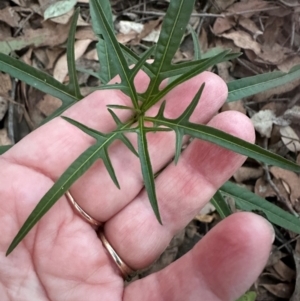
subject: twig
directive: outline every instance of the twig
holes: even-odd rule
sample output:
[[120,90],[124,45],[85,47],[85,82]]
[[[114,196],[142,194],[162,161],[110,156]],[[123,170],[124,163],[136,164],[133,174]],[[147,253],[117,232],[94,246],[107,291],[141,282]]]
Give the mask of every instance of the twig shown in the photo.
[[300,235],[297,235],[297,236],[282,244],[281,246],[277,247],[277,250],[279,250],[285,247],[299,238],[300,238]]
[[292,23],[291,35],[290,46],[292,48],[294,43],[295,35],[295,20],[293,20]]
[[[276,185],[271,178],[268,165],[266,164],[264,164],[263,168],[265,172],[267,181],[272,188],[276,194],[281,203],[285,205],[288,209],[294,216],[299,217],[299,215],[292,207],[286,199],[281,195],[279,190]],[[267,149],[267,144],[268,138],[265,138],[264,143],[264,148]]]
[[[242,12],[236,12],[220,14],[202,13],[193,13],[192,12],[191,17],[206,17],[221,18],[225,18],[230,16],[241,15],[251,13],[267,11],[275,10],[279,8],[278,5],[277,7],[273,7],[257,9],[241,11]],[[164,16],[167,14],[166,13],[150,11],[143,11],[133,10],[130,12],[138,14],[145,14],[159,16]]]
[[22,21],[17,30],[14,34],[13,36],[16,37],[20,32],[23,28],[23,27],[28,20],[33,16],[34,12],[35,11],[31,11],[31,13]]

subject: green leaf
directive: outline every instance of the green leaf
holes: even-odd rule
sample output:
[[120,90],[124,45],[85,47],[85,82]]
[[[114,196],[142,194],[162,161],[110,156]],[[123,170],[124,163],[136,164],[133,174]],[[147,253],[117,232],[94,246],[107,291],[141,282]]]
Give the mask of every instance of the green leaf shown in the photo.
[[90,69],[86,69],[82,67],[78,66],[76,66],[76,70],[79,72],[81,72],[89,75],[94,77],[98,79],[102,82],[104,83],[105,79],[104,81],[104,77],[103,79],[102,76],[96,72],[94,72],[94,71]]
[[144,105],[145,107],[148,103],[152,104],[151,97],[153,94],[157,93],[162,80],[161,73],[163,71],[169,70],[173,58],[179,46],[186,28],[188,24],[190,17],[192,11],[194,7],[195,0],[191,0],[187,1],[183,0],[179,0],[177,1],[171,1],[163,22],[161,31],[157,45],[153,64],[151,65],[151,69],[155,76],[151,78],[149,86],[145,94],[147,96]]
[[47,8],[44,12],[44,19],[46,20],[50,18],[54,18],[65,14],[69,12],[75,5],[77,2],[77,0],[64,0],[62,1],[58,1],[54,3],[47,7]]
[[131,107],[127,106],[119,105],[107,105],[108,108],[117,109],[128,110],[135,111],[135,109]]
[[179,47],[187,26],[190,19],[190,16],[193,10],[195,1],[193,0],[179,0],[175,1],[170,1],[169,7],[163,21],[161,32],[158,40],[154,59],[154,63],[152,65],[152,69],[155,74],[160,74],[160,72],[168,69],[175,54]]
[[[119,44],[125,57],[131,62],[129,63],[136,64],[140,59],[140,57],[127,47],[125,45]],[[151,69],[151,65],[146,62],[145,63],[142,68],[142,69],[150,78],[154,76],[154,74],[152,70]]]
[[257,296],[257,294],[255,292],[251,291],[246,293],[237,300],[235,301],[255,301]]
[[[110,2],[109,0],[101,0],[101,4],[99,3],[101,6],[102,10],[104,13],[105,14],[107,23],[110,28],[113,29],[113,19]],[[93,8],[90,8],[90,12],[92,21],[92,25],[94,33],[97,35],[102,35],[103,31],[103,27],[101,25],[97,20],[98,16]]]
[[[120,133],[112,132],[108,134],[102,134],[97,137],[97,142],[85,151],[70,165],[40,201],[25,222],[17,234],[7,251],[6,255],[12,252],[14,248],[18,245],[27,234],[42,217],[71,186],[74,182],[86,172],[93,164],[97,159],[102,159],[114,183],[117,183],[115,175],[110,162],[108,160],[107,149],[111,143],[120,137]],[[127,123],[122,127],[130,127],[131,123]],[[73,120],[72,121],[76,125],[80,124]],[[85,126],[84,131],[89,128]]]
[[7,250],[6,255],[9,255],[35,225],[47,212],[58,200],[71,186],[76,180],[86,172],[99,157],[99,152],[104,149],[105,144],[100,145],[100,142],[89,148],[78,157],[62,175],[40,201],[26,220],[19,231]]
[[80,100],[69,88],[53,78],[53,77],[24,63],[23,62],[8,56],[4,54],[0,53],[0,71],[6,72],[10,75],[47,94],[49,94],[62,100],[63,104],[73,104],[79,100]]
[[292,68],[288,73],[280,72],[282,71],[277,71],[245,78],[233,81],[227,84],[228,88],[228,95],[227,102],[235,101],[270,89],[284,85],[292,81],[300,78],[300,64]]
[[0,148],[0,155],[1,155],[11,148],[13,146],[11,145],[1,145]]
[[195,64],[193,68],[192,68],[188,71],[169,83],[164,89],[160,91],[151,98],[148,102],[144,102],[142,106],[142,109],[146,111],[147,110],[159,101],[169,92],[174,88],[180,84],[197,75],[204,71],[209,67],[222,61],[224,61],[226,56],[229,52],[230,51],[225,51],[212,58],[206,59],[203,63],[202,60],[199,64]]
[[300,220],[296,217],[278,207],[262,198],[244,188],[242,188],[237,185],[230,182],[226,182],[220,189],[221,193],[229,197],[233,197],[235,201],[237,206],[241,209],[247,211],[251,211],[255,210],[262,211],[266,216],[269,221],[279,226],[294,232],[300,234]]
[[155,187],[154,176],[150,159],[150,156],[148,150],[148,145],[146,135],[144,128],[144,120],[142,116],[139,120],[138,139],[138,150],[141,166],[142,173],[145,187],[148,195],[149,200],[154,212],[156,217],[160,224],[162,224],[156,194]]
[[197,33],[195,31],[191,25],[188,26],[188,27],[192,36],[194,48],[194,59],[196,60],[200,60],[201,58],[201,52],[200,45]]
[[231,211],[228,205],[224,199],[220,191],[217,191],[213,197],[212,196],[211,203],[216,209],[221,218],[223,219],[231,215]]
[[94,23],[98,25],[101,29],[101,33],[103,36],[109,52],[111,56],[113,66],[117,69],[123,84],[127,86],[129,91],[129,94],[135,108],[138,108],[138,99],[136,91],[134,85],[133,81],[130,80],[130,69],[128,68],[126,60],[121,49],[112,29],[105,15],[105,11],[103,10],[102,5],[99,0],[90,0],[90,6],[93,11],[92,18],[94,15]]
[[[172,128],[175,132],[182,131],[186,135],[192,136],[192,137],[208,141],[238,153],[252,158],[270,165],[273,165],[296,172],[300,172],[300,166],[274,153],[268,151],[256,145],[247,142],[243,140],[219,130],[205,125],[202,125],[189,122],[187,118],[182,118],[170,119],[166,118],[159,113],[156,117],[145,117],[145,120],[150,121],[157,125]],[[194,98],[193,102],[188,106],[187,111],[191,106],[191,111],[195,108],[199,100],[199,99]],[[190,117],[188,113],[187,117]]]
[[147,51],[145,51],[141,57],[137,62],[131,71],[130,78],[131,82],[132,80],[133,82],[134,78],[140,69],[144,66],[146,61],[152,54],[155,49],[155,46],[151,46]]
[[107,46],[104,40],[99,38],[99,42],[96,44],[96,48],[98,57],[100,63],[100,67],[99,76],[103,79],[102,83],[107,84],[117,73],[112,69],[115,69],[110,61],[110,57]]
[[[181,115],[176,119],[178,124],[185,120],[189,120],[189,119],[196,107],[199,101],[203,91],[205,84],[206,83],[203,83],[198,91],[195,96],[191,103]],[[179,127],[175,128],[173,129],[175,129],[176,137],[176,143],[175,160],[174,158],[175,164],[177,164],[181,151],[182,146],[182,142],[184,134],[184,130]]]
[[54,112],[50,115],[44,119],[40,125],[46,124],[46,123],[55,118],[59,116],[69,108],[72,106],[73,106],[74,103],[70,103],[72,104],[64,104],[61,106]]
[[68,86],[69,88],[78,99],[81,99],[82,97],[79,86],[77,76],[75,61],[75,50],[74,46],[77,23],[78,18],[80,9],[78,8],[77,8],[72,19],[67,45],[67,61],[69,78],[69,82]]

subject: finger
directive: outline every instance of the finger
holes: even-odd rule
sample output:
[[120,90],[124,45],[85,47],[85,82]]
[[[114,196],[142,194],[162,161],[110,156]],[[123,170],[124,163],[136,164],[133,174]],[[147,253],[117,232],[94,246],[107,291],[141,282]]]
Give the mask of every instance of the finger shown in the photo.
[[[130,202],[139,192],[143,186],[139,160],[120,142],[116,142],[109,149],[110,157],[122,190],[117,190],[109,176],[102,162],[98,160],[72,187],[71,192],[78,204],[95,218],[101,221],[105,221],[114,215]],[[34,132],[23,140],[4,156],[7,159],[29,167],[46,175],[55,181],[74,160],[88,147],[92,144],[93,140],[72,125],[61,119],[57,118]],[[205,72],[176,88],[166,96],[167,103],[166,116],[171,117],[176,117],[187,107],[202,83],[207,83],[199,105],[196,109],[191,120],[198,122],[207,122],[216,112],[223,103],[227,95],[226,85],[219,77],[209,72]],[[115,125],[106,107],[109,104],[131,105],[128,97],[117,91],[108,90],[95,93],[84,99],[67,111],[65,115],[103,132],[111,131]],[[174,153],[175,142],[174,133],[157,133],[153,135],[148,135],[149,146],[154,172],[160,170],[172,157]],[[131,113],[126,110],[118,110],[118,116],[123,120],[129,119]],[[144,76],[137,84],[141,87],[145,84],[146,80]],[[132,135],[128,137],[135,143],[136,137]]]
[[[157,221],[150,205],[145,190],[140,193],[138,197],[125,208],[105,224],[105,234],[112,245],[123,260],[134,269],[141,269],[151,264],[164,250],[173,236],[189,222],[204,205],[209,201],[216,191],[238,168],[244,162],[245,157],[210,143],[198,140],[194,140],[181,155],[178,165],[171,164],[156,178],[156,187],[158,202],[163,224],[161,226]],[[217,128],[246,140],[254,141],[254,132],[252,122],[244,115],[238,112],[228,111],[215,116],[209,124]]]
[[267,261],[268,257],[274,237],[274,233],[268,222],[261,217],[251,213],[240,213],[230,216],[215,227],[188,253],[168,267],[161,271],[145,278],[132,283],[125,290],[123,301],[136,300],[178,301],[187,300],[234,301],[242,295],[253,283],[259,275]]

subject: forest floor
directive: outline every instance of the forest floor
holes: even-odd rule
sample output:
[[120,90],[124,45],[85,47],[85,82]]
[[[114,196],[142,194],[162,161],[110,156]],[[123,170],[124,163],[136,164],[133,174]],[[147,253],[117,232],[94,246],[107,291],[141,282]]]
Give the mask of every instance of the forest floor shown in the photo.
[[[202,53],[216,47],[242,52],[241,56],[233,61],[219,64],[210,70],[227,81],[277,70],[286,72],[300,63],[300,0],[265,1],[261,0],[197,0],[190,24],[198,35]],[[63,15],[45,20],[45,10],[57,1],[51,0],[0,0],[0,52],[12,55],[21,59],[28,64],[51,74],[60,82],[67,82],[68,78],[66,59],[66,42],[74,9],[71,8]],[[300,78],[293,82],[254,96],[224,105],[221,110],[237,110],[250,117],[257,131],[257,144],[288,158],[300,162]],[[34,129],[61,104],[59,100],[49,95],[44,94],[12,78],[6,74],[0,73],[0,145],[12,144],[17,142]],[[251,289],[257,296],[244,300],[255,301],[300,300],[300,236],[280,228],[276,228],[276,239],[267,266]],[[114,17],[115,28],[119,42],[129,47],[137,53],[141,53],[149,46],[156,42],[169,1],[153,0],[111,0]],[[247,160],[231,179],[297,216],[300,212],[300,179],[297,174],[275,167],[262,166],[252,160]],[[220,219],[212,205],[205,207],[182,232],[177,235],[163,254],[151,267],[139,273],[138,278],[163,268],[192,248]],[[97,38],[91,29],[88,0],[78,0],[76,6],[80,6],[81,10],[76,33],[75,53],[77,66],[94,71],[100,69],[95,47]],[[174,58],[174,63],[193,59],[193,42],[188,31]],[[78,72],[82,95],[88,95],[100,81],[89,74]],[[237,210],[232,203],[232,211]]]

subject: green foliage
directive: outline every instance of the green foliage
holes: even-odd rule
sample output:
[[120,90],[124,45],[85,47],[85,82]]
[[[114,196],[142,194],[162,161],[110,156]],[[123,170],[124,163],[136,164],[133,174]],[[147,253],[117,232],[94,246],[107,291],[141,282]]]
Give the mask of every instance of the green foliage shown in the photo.
[[[182,40],[187,27],[195,1],[189,0],[171,1],[163,23],[158,43],[139,56],[126,47],[118,43],[115,36],[109,0],[90,0],[90,6],[93,28],[99,39],[96,47],[101,67],[100,71],[92,74],[101,80],[102,85],[96,89],[118,89],[130,97],[132,106],[109,105],[108,109],[116,125],[115,130],[109,133],[101,133],[67,117],[62,117],[66,121],[77,127],[82,131],[94,138],[95,143],[86,150],[66,169],[58,180],[44,196],[27,219],[8,249],[7,254],[11,252],[41,218],[72,185],[75,181],[87,171],[95,161],[102,160],[114,184],[120,189],[117,176],[110,160],[108,148],[114,141],[119,140],[123,143],[139,158],[145,187],[153,210],[159,222],[162,223],[159,211],[159,201],[156,196],[154,176],[148,148],[147,133],[161,131],[174,131],[176,135],[175,155],[174,160],[176,164],[180,158],[184,135],[208,141],[265,163],[300,172],[300,166],[277,155],[214,128],[194,123],[189,120],[197,105],[205,88],[204,83],[199,89],[194,98],[186,109],[178,118],[170,119],[164,116],[165,102],[162,103],[156,116],[150,117],[145,115],[146,111],[165,97],[167,93],[180,84],[197,75],[214,65],[238,57],[240,53],[232,53],[228,50],[213,49],[208,53],[202,55],[195,32],[191,29],[195,47],[195,60],[173,65],[172,60]],[[77,19],[79,13],[77,9],[73,18],[67,46],[67,56],[70,80],[68,85],[63,85],[48,75],[6,55],[0,53],[0,70],[9,74],[44,92],[52,95],[61,99],[63,104],[48,120],[63,113],[65,109],[69,107],[82,98],[77,80],[74,56],[74,41]],[[239,187],[227,183],[212,197],[212,202],[222,217],[228,216],[231,212],[222,194],[234,197],[238,206],[245,210],[259,210],[265,213],[269,220],[281,226],[294,231],[300,233],[300,222],[289,214]],[[241,98],[273,87],[300,77],[299,66],[288,73],[276,72],[244,79],[229,83],[229,94],[228,101],[233,101]],[[134,78],[141,69],[150,77],[150,83],[145,93],[137,93],[134,84]],[[133,117],[122,123],[113,109],[131,110]],[[126,136],[126,132],[137,134],[138,149],[136,151]],[[107,84],[117,74],[120,78],[120,84]],[[161,83],[167,79],[167,84],[161,89]],[[146,61],[150,58],[154,59],[152,65]],[[1,153],[7,148],[0,148]],[[79,70],[83,72],[91,72],[87,70]],[[134,64],[133,69],[129,66]]]

